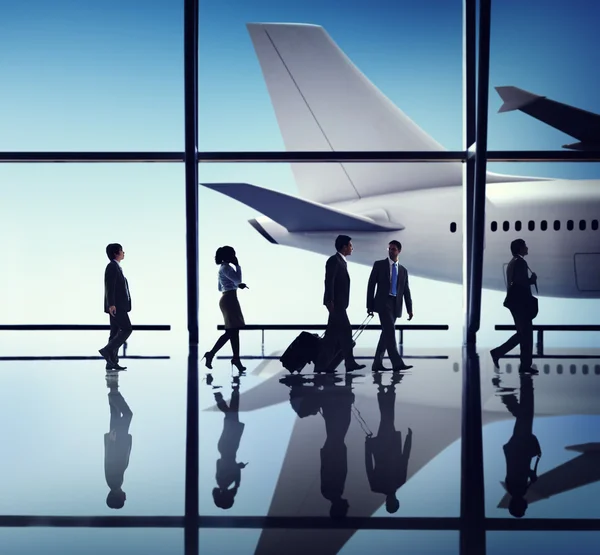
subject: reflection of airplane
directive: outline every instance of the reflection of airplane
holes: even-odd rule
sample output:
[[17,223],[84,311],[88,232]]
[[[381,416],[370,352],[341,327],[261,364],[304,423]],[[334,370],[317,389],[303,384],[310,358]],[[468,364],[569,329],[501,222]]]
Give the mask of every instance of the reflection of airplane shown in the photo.
[[[462,379],[460,355],[455,352],[449,359],[424,359],[419,372],[404,375],[401,383],[396,386],[395,421],[399,429],[411,429],[415,439],[412,443],[406,476],[406,484],[422,469],[461,437],[461,397]],[[323,498],[319,486],[320,462],[318,451],[326,439],[322,419],[315,417],[317,411],[305,408],[303,418],[296,419],[270,504],[268,516],[306,517],[311,516],[329,516],[330,504]],[[536,387],[536,417],[576,414],[599,414],[600,375],[600,356],[596,350],[595,358],[584,362],[546,359],[548,373],[542,371]],[[365,466],[365,431],[359,418],[354,417],[345,437],[348,466],[344,494],[349,503],[348,517],[370,517],[384,505],[383,495],[372,492]],[[291,555],[318,550],[323,555],[337,553],[356,531],[349,529],[337,529],[307,533],[300,529],[264,529],[261,534],[256,554],[281,552],[282,546]],[[290,391],[279,383],[280,378],[288,375],[277,360],[265,360],[251,373],[266,380],[243,394],[243,411],[259,410],[290,400]],[[373,425],[381,419],[377,400],[378,388],[369,376],[354,380],[355,405],[363,421]],[[492,372],[491,359],[488,368],[482,365],[482,421],[484,425],[514,418],[495,394],[496,389],[485,376]],[[459,466],[448,468],[448,481],[460,480]],[[507,383],[512,378],[509,365],[502,364]],[[396,515],[403,516],[403,507],[410,512],[410,506],[404,501]],[[566,374],[556,371],[565,364],[572,370]],[[403,498],[401,488],[397,499]],[[291,399],[300,406],[297,398]]]
[[[382,251],[389,240],[397,239],[407,246],[401,256],[414,275],[455,283],[462,282],[462,162],[440,163],[294,163],[292,168],[301,198],[244,183],[212,183],[203,185],[248,205],[264,215],[249,222],[269,242],[330,255],[336,233],[349,233],[356,248],[352,260],[371,266],[374,254]],[[441,151],[445,150],[384,96],[352,63],[321,26],[296,24],[247,24],[262,70],[287,151]],[[485,235],[484,288],[504,290],[504,262],[510,257],[509,242],[523,236],[531,250],[531,264],[536,270],[541,295],[600,299],[600,263],[598,217],[600,210],[600,188],[597,181],[508,176],[487,172],[486,215],[492,226]]]
[[593,150],[600,150],[600,115],[596,114],[558,102],[549,99],[512,86],[495,87],[504,102],[499,112],[519,110],[579,140],[579,142],[563,145],[563,148],[586,151]]

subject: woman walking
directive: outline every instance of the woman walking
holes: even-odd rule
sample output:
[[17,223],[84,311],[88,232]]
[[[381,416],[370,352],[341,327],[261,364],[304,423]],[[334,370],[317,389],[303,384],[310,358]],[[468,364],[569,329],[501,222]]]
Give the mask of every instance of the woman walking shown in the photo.
[[218,273],[218,289],[222,294],[219,304],[224,320],[225,332],[218,339],[212,349],[204,354],[206,368],[212,369],[212,361],[217,352],[230,340],[233,356],[230,363],[241,372],[246,369],[241,363],[240,356],[239,329],[245,326],[245,322],[237,296],[237,288],[243,289],[247,287],[242,281],[242,271],[237,259],[235,251],[231,246],[223,246],[216,250],[215,261],[220,267]]

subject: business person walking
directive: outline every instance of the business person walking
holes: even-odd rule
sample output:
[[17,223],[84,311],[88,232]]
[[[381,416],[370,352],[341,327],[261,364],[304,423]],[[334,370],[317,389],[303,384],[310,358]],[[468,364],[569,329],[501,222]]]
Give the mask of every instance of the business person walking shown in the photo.
[[212,349],[204,354],[206,368],[212,369],[212,361],[217,352],[230,340],[233,356],[230,363],[241,372],[247,368],[241,364],[240,355],[239,330],[246,325],[237,296],[237,288],[244,289],[248,287],[242,281],[242,270],[237,258],[235,250],[230,246],[223,246],[216,250],[215,261],[219,266],[218,277],[218,289],[222,294],[219,304],[224,319],[225,331],[218,339]]
[[520,365],[519,372],[537,374],[538,370],[532,367],[533,337],[533,303],[538,301],[531,294],[531,285],[537,284],[537,277],[535,272],[528,276],[528,266],[524,258],[528,253],[528,247],[523,239],[515,239],[510,246],[513,257],[507,267],[507,296],[505,304],[512,314],[516,329],[516,333],[503,344],[494,349],[490,353],[495,367],[499,368],[498,359],[504,356],[518,345],[520,345]]
[[109,314],[110,326],[109,342],[99,352],[107,362],[105,370],[114,371],[127,369],[118,364],[118,351],[132,333],[132,327],[128,313],[131,311],[131,298],[127,280],[123,273],[121,262],[125,256],[122,246],[116,243],[106,246],[106,253],[110,261],[106,267],[104,282],[105,287],[104,302],[104,312]]
[[353,353],[352,329],[346,311],[349,305],[350,285],[350,278],[347,268],[347,257],[351,255],[353,248],[350,236],[345,235],[339,235],[335,242],[336,253],[327,260],[325,275],[325,287],[323,304],[327,307],[329,314],[326,330],[315,367],[315,372],[329,371],[328,367],[334,359],[337,349],[341,348],[347,372],[363,368],[366,365],[356,363]]
[[383,356],[386,349],[393,366],[392,371],[399,371],[409,369],[413,365],[406,365],[399,354],[396,344],[395,335],[395,325],[396,319],[402,316],[403,301],[406,305],[409,322],[413,317],[412,302],[408,279],[408,273],[405,267],[398,263],[398,258],[402,248],[400,241],[392,240],[388,246],[388,258],[374,262],[368,282],[367,291],[367,310],[368,314],[378,313],[382,330],[376,350],[372,370],[376,371],[389,370],[383,366]]

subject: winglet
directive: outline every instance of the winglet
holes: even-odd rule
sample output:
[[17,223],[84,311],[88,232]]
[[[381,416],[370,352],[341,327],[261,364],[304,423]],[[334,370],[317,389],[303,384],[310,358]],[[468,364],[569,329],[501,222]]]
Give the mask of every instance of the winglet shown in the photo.
[[545,97],[523,90],[513,86],[501,86],[495,88],[504,103],[499,109],[499,113],[518,110],[525,106]]

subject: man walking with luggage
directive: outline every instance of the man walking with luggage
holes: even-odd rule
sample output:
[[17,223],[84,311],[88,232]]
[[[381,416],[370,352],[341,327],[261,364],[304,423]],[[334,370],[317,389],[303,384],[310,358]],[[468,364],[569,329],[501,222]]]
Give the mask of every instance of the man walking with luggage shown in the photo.
[[405,267],[399,264],[398,257],[402,247],[400,242],[393,240],[388,244],[388,258],[374,262],[368,283],[367,292],[367,311],[370,316],[375,312],[379,314],[382,330],[375,354],[372,371],[390,370],[383,366],[383,356],[386,349],[393,366],[392,371],[398,371],[409,369],[412,365],[406,365],[399,354],[395,340],[395,320],[402,315],[403,302],[405,302],[410,321],[413,317],[412,302],[408,280],[408,273]]
[[315,367],[315,372],[334,372],[335,368],[330,367],[335,360],[339,347],[341,349],[347,372],[364,368],[365,365],[356,363],[353,353],[352,329],[346,311],[349,304],[350,286],[350,278],[347,268],[347,257],[351,255],[353,249],[351,238],[346,235],[339,235],[335,242],[336,253],[327,260],[326,264],[324,297],[323,304],[327,307],[329,314],[327,326]]

